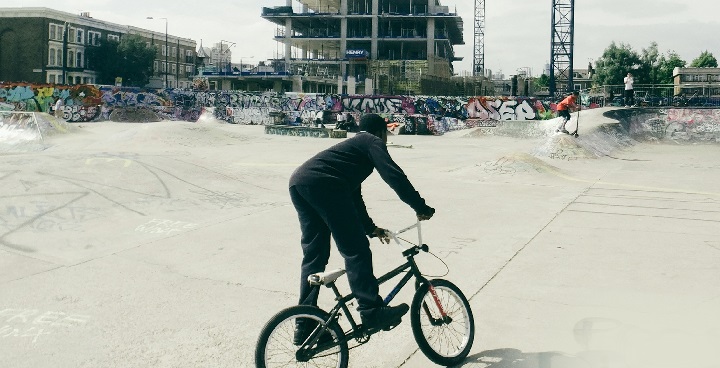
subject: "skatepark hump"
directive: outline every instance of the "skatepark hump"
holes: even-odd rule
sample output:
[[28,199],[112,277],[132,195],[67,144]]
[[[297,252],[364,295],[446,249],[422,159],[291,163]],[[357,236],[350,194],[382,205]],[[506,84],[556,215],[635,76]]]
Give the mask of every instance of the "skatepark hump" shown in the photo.
[[[305,160],[342,140],[266,134],[263,126],[203,122],[166,121],[144,124],[101,122],[64,125],[44,114],[3,115],[3,142],[34,142],[40,150],[0,155],[3,192],[0,196],[0,368],[109,367],[254,367],[253,352],[262,326],[279,310],[297,304],[302,249],[297,215],[288,193],[288,177]],[[578,138],[555,134],[556,121],[505,122],[496,129],[453,131],[442,136],[394,135],[388,152],[437,214],[423,225],[423,240],[433,254],[421,253],[417,258],[430,277],[448,278],[469,298],[478,332],[471,353],[461,367],[585,368],[716,367],[720,357],[716,344],[720,339],[720,226],[719,156],[715,145],[656,143],[633,137],[620,119],[605,118],[603,110],[582,112]],[[435,367],[419,350],[408,320],[351,352],[350,368]],[[395,230],[416,222],[415,212],[402,202],[376,172],[363,183],[362,194],[369,214],[378,225]],[[404,248],[372,241],[373,267],[379,275],[397,267]],[[677,119],[705,117],[702,137],[714,134],[708,116],[696,111],[692,116],[677,114],[655,134],[700,135],[700,127],[681,131]],[[398,292],[393,304],[413,302],[412,286]],[[319,301],[325,311],[334,304],[332,292],[322,288]],[[328,269],[343,267],[343,259],[333,245]],[[613,160],[598,154],[617,139]],[[396,280],[380,285],[383,296],[391,292]],[[337,284],[343,293],[349,290],[345,277]]]
[[68,123],[62,119],[55,118],[54,116],[44,113],[32,112],[4,111],[0,113],[0,152],[16,152],[35,151],[45,149],[44,140],[48,137],[60,133],[66,133],[70,130]]

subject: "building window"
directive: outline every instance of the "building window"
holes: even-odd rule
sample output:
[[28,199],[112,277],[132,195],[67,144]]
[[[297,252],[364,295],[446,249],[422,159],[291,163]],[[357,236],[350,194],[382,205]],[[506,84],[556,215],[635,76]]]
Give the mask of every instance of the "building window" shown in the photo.
[[72,51],[68,51],[68,55],[67,59],[68,67],[73,67],[74,57],[74,52]]
[[177,71],[176,66],[177,65],[173,64],[171,66],[171,72],[172,74],[176,74]]
[[96,46],[99,45],[99,41],[101,36],[102,35],[98,32],[89,31],[88,34],[88,44]]
[[56,80],[54,74],[48,74],[47,78],[47,82],[51,84],[54,84]]
[[167,65],[166,63],[162,63],[162,72],[165,73],[166,73],[167,69]]
[[49,27],[49,39],[53,40],[56,39],[56,27],[54,24],[50,24]]
[[167,54],[167,47],[162,47],[162,56],[166,56]]
[[64,40],[64,34],[65,30],[64,26],[57,26],[58,33],[57,34],[57,40]]
[[69,28],[68,42],[69,41],[71,41],[75,39],[75,28]]
[[160,71],[158,69],[158,61],[154,61],[154,70],[153,68],[154,72],[158,73],[156,72]]
[[54,48],[50,48],[49,53],[49,65],[52,66],[56,65],[56,51]]
[[177,55],[177,49],[176,47],[172,47],[172,52],[171,56],[173,56],[173,57]]
[[55,65],[63,65],[63,55],[62,50],[58,49],[57,52],[57,58],[56,56],[57,64]]
[[116,35],[108,35],[108,40],[119,42],[120,40],[120,36]]
[[82,52],[77,51],[79,52],[76,53],[76,61],[75,65],[78,67],[83,67],[83,63]]
[[76,42],[80,44],[83,44],[84,42],[84,31],[80,29],[79,28],[76,32]]
[[186,71],[187,73],[191,73],[192,71],[192,66],[188,66],[190,65],[186,66]]

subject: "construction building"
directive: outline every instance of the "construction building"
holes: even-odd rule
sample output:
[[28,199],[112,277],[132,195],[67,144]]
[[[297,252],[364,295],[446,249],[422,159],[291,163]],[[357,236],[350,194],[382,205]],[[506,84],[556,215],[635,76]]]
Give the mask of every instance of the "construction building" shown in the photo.
[[[190,88],[195,74],[196,44],[193,40],[126,25],[112,23],[93,18],[88,13],[74,14],[46,8],[25,7],[21,8],[0,8],[0,81],[13,82],[72,84],[96,84],[98,75],[88,60],[89,49],[98,46],[102,40],[111,40],[120,41],[125,35],[139,35],[149,46],[157,49],[157,55],[153,65],[154,71],[150,81],[150,87]],[[138,22],[150,22],[143,16],[138,16]]]
[[455,56],[454,46],[463,44],[463,22],[461,17],[440,4],[440,0],[286,0],[285,6],[263,7],[262,18],[277,24],[275,40],[283,45],[284,55],[279,55],[275,61],[275,69],[286,71],[293,76],[292,91],[358,94],[445,94],[456,89],[456,81],[452,80],[454,72],[452,63],[461,59]]

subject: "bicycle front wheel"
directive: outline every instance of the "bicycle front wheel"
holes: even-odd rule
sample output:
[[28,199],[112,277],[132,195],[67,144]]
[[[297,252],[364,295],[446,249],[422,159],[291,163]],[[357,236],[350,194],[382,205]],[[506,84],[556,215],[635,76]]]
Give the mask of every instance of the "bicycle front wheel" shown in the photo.
[[422,284],[414,296],[410,311],[411,325],[415,339],[421,351],[432,361],[437,364],[447,366],[459,364],[467,357],[473,344],[475,328],[473,315],[468,301],[459,288],[447,280],[435,279]]
[[[325,323],[329,318],[329,314],[315,306],[294,306],[282,310],[269,320],[261,331],[255,351],[255,360],[257,368],[293,367],[347,368],[349,355],[347,343],[343,341],[332,347],[309,356],[298,354],[300,347],[293,344],[296,322],[301,319],[314,321],[318,323]],[[333,323],[327,327],[334,341],[341,341],[344,335],[343,331],[337,323]]]

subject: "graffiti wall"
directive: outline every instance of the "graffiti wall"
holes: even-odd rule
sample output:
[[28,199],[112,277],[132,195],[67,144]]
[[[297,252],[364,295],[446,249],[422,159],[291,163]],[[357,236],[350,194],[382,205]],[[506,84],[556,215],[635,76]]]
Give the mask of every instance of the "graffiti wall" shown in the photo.
[[720,109],[668,108],[670,109],[643,109],[617,110],[606,114],[620,121],[628,129],[632,136],[641,139],[660,140],[720,142]]
[[301,93],[253,93],[238,91],[221,91],[151,90],[136,88],[87,85],[66,86],[22,84],[0,84],[0,110],[53,112],[55,101],[63,100],[63,117],[70,122],[83,122],[109,120],[113,111],[119,108],[144,108],[154,111],[160,119],[196,121],[204,110],[211,110],[216,118],[232,123],[269,125],[279,123],[278,119],[287,124],[313,124],[322,111],[323,123],[333,123],[337,113],[353,114],[357,122],[362,114],[375,113],[385,116],[419,114],[433,117],[433,125],[438,132],[481,125],[488,126],[494,121],[511,120],[539,120],[551,118],[553,113],[549,106],[539,100],[531,98],[487,97],[375,96]]

